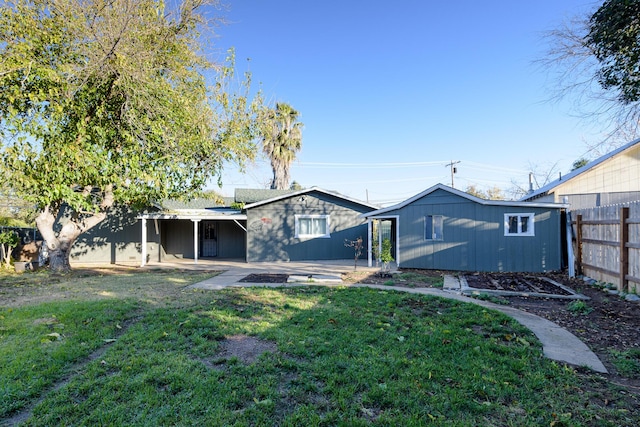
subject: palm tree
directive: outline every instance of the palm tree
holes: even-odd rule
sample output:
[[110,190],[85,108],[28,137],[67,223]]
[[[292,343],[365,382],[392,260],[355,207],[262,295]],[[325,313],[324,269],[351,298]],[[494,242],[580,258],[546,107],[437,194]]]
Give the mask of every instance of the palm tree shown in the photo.
[[266,155],[270,160],[273,172],[273,177],[270,188],[273,189],[285,189],[289,188],[289,168],[296,156],[296,153],[301,149],[303,124],[297,121],[299,113],[289,105],[285,103],[276,103],[276,108],[267,110],[262,130],[263,150]]

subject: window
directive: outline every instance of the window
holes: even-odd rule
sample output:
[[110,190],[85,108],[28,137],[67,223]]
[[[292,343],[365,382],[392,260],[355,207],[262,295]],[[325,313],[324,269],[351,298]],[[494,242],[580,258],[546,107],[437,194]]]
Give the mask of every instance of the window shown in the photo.
[[425,217],[425,240],[443,240],[443,215],[429,215]]
[[300,238],[330,238],[329,225],[329,215],[295,215],[295,237]]
[[534,213],[509,213],[504,215],[504,236],[534,236]]

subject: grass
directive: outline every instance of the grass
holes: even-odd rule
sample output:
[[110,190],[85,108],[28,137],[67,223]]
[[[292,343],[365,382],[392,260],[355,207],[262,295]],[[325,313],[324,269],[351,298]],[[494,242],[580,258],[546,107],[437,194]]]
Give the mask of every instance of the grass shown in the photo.
[[[592,392],[583,391],[583,378],[573,370],[543,358],[540,345],[532,334],[502,314],[476,306],[443,299],[370,289],[310,287],[275,289],[229,289],[221,292],[181,291],[171,301],[140,298],[77,299],[34,304],[0,311],[0,382],[3,396],[0,420],[34,407],[24,425],[157,425],[312,426],[424,425],[428,424],[464,426],[487,425],[631,425],[628,412],[597,404]],[[273,347],[248,362],[241,355],[221,351],[230,337],[252,337]],[[146,276],[150,283],[185,277],[177,272]],[[111,277],[103,276],[96,285],[108,289]]]
[[615,366],[617,371],[623,375],[630,378],[640,379],[640,349],[635,348],[624,351],[610,350],[613,356],[612,362]]

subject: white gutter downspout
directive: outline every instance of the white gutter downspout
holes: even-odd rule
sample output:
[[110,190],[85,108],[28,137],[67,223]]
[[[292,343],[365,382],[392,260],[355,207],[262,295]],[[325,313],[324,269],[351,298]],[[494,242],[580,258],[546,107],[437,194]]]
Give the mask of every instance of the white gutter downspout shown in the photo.
[[198,262],[198,224],[200,221],[200,219],[192,219],[192,221],[194,225],[194,264],[197,264]]
[[140,267],[144,267],[146,265],[147,257],[147,220],[144,216],[140,219],[142,220],[141,225],[142,230],[141,235],[141,254],[142,258],[141,262]]

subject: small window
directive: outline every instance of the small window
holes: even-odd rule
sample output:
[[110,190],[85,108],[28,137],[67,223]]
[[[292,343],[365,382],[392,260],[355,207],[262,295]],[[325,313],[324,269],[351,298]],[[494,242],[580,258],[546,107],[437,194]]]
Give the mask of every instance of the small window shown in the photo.
[[295,215],[295,238],[330,238],[329,225],[329,215]]
[[425,217],[425,240],[443,240],[443,215],[429,215]]
[[505,236],[534,236],[534,213],[510,213],[508,214],[504,214],[504,218]]

